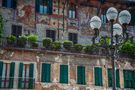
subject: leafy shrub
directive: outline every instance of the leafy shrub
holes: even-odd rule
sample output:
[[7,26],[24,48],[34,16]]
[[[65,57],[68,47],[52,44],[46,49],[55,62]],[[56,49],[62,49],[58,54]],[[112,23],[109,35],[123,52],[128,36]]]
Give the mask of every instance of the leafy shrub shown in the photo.
[[83,48],[83,46],[79,44],[75,44],[74,47],[75,51],[77,52],[81,52]]
[[99,43],[101,46],[109,46],[109,45],[111,41],[112,40],[108,37],[101,37]]
[[33,49],[34,48],[37,48],[38,47],[38,43],[36,42],[32,44]]
[[37,45],[37,41],[38,37],[35,35],[32,34],[28,36],[28,40],[29,44],[33,47],[35,45]]
[[12,35],[8,37],[7,38],[7,43],[10,45],[14,45],[16,42],[16,37]]
[[56,41],[52,43],[52,49],[55,50],[60,50],[61,48],[61,42],[57,41]]
[[97,53],[99,49],[97,44],[92,44],[94,45],[87,45],[84,49],[85,53],[92,54]]
[[25,46],[27,42],[27,37],[25,36],[20,36],[17,41],[18,46],[22,47],[26,47]]
[[46,39],[43,39],[43,45],[46,49],[50,47],[52,42],[52,39],[48,38],[44,38]]
[[72,46],[73,46],[73,42],[71,41],[64,41],[63,46],[66,50],[71,50]]
[[135,44],[130,42],[131,41],[126,41],[128,42],[123,43],[121,47],[120,48],[120,53],[126,55],[128,55],[130,58],[135,57]]

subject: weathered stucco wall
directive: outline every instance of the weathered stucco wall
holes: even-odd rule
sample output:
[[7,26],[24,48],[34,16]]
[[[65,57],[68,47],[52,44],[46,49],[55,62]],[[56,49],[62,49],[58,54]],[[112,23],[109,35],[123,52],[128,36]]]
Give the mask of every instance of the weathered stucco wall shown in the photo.
[[[14,61],[12,62],[17,62],[16,71],[15,69],[16,73],[17,73],[19,66],[19,62],[28,63],[34,62],[35,67],[34,70],[34,75],[36,82],[36,90],[76,90],[109,90],[108,85],[108,78],[107,69],[110,68],[111,68],[111,60],[108,59],[104,57],[94,56],[84,55],[80,54],[76,54],[62,53],[53,51],[49,52],[38,51],[20,50],[1,50],[0,53],[0,57],[2,61],[9,62]],[[123,70],[135,70],[135,64],[133,61],[129,61],[129,60],[124,59],[122,60],[118,60],[116,63],[117,69],[121,70],[120,71],[120,86],[121,86],[120,90],[123,90],[124,86],[123,74]],[[43,62],[52,64],[51,65],[51,83],[41,83],[41,65]],[[60,66],[61,64],[65,64],[68,65],[69,69],[68,75],[69,79],[69,84],[60,84],[59,82]],[[76,74],[77,76],[77,66],[81,66],[85,66],[86,80],[86,85],[80,85],[76,84],[77,79]],[[101,67],[102,69],[103,87],[98,87],[94,85],[94,67]],[[18,76],[17,74],[16,77]],[[111,88],[109,89],[111,90]],[[74,88],[76,89],[73,89]]]

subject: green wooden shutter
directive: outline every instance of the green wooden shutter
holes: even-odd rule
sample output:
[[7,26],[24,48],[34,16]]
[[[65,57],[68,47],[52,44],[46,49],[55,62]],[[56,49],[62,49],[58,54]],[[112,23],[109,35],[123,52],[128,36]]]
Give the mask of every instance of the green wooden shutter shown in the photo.
[[80,84],[85,84],[85,67],[83,66],[78,66],[77,69],[77,83]]
[[14,9],[16,9],[17,5],[17,1],[19,0],[12,0],[11,8],[12,7]]
[[98,86],[102,86],[102,68],[96,67],[95,68],[95,85]]
[[7,7],[7,0],[2,0],[2,5],[3,7]]
[[82,71],[81,73],[81,67],[79,65],[77,68],[77,83],[80,84],[81,84],[81,75]]
[[60,65],[60,83],[68,83],[68,65]]
[[36,0],[35,7],[37,8],[35,9],[38,14],[40,10],[40,1],[42,0]]
[[19,76],[18,83],[18,88],[21,89],[22,89],[22,81],[23,69],[23,63],[20,63],[19,70],[19,74],[18,78]]
[[52,14],[53,4],[53,0],[48,0],[48,5],[47,10],[48,14]]
[[135,9],[131,9],[130,11],[131,15],[131,24],[134,25],[135,25]]
[[112,87],[112,70],[110,69],[108,69],[108,86],[111,87]]
[[133,89],[135,89],[135,71],[133,71]]
[[34,73],[34,64],[30,64],[29,73],[29,79],[30,77],[29,82],[29,89],[33,89],[34,87],[34,77],[33,79]]
[[41,82],[50,82],[50,71],[51,65],[49,64],[43,63],[42,65],[42,69]]
[[85,67],[82,67],[82,84],[85,84]]
[[116,73],[116,86],[119,87],[120,87],[120,81],[119,70],[117,68]]
[[2,77],[3,67],[3,63],[4,62],[0,61],[0,89],[1,87],[2,81]]
[[15,63],[13,61],[10,65],[10,75],[9,84],[9,88],[13,88],[14,81],[14,77],[15,67]]

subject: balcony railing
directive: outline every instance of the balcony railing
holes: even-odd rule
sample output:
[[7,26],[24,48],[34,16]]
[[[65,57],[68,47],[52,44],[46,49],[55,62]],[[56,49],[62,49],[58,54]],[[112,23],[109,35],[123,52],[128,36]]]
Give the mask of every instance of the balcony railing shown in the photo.
[[[90,52],[86,52],[85,53],[84,48],[86,48],[86,46],[83,46],[83,50],[79,52],[75,51],[73,46],[71,49],[72,50],[65,50],[62,44],[61,49],[57,50],[53,50],[52,48],[50,49],[46,48],[43,46],[43,42],[41,41],[37,41],[36,43],[38,44],[34,46],[29,45],[31,44],[27,42],[25,46],[23,47],[18,45],[17,42],[19,40],[15,40],[17,41],[13,44],[11,44],[7,43],[7,38],[2,38],[1,41],[0,45],[2,49],[3,48],[17,48],[15,49],[19,48],[20,49],[31,50],[35,49],[44,50],[55,51],[64,52],[68,53],[66,52],[72,53],[76,53],[87,54],[92,55],[107,56],[107,58],[110,54],[110,49],[106,46],[100,46],[96,47],[96,49]],[[124,58],[122,57],[126,58],[130,58],[130,56],[129,55],[121,54],[122,53],[117,53],[117,56],[121,57]]]
[[34,89],[35,87],[35,79],[33,78],[17,78],[9,77],[11,78],[3,77],[1,78],[0,79],[0,89]]

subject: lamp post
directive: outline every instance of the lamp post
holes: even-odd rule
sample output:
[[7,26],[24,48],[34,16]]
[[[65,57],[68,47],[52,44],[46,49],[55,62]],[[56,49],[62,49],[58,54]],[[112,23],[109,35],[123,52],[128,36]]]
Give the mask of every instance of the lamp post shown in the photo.
[[101,26],[101,19],[97,16],[95,16],[91,18],[90,22],[90,26],[95,32],[93,39],[93,44],[95,44],[95,40],[96,38],[99,34],[99,30]]
[[130,11],[124,10],[120,12],[118,17],[120,17],[118,19],[120,24],[123,26],[123,39],[126,39],[127,40],[129,36],[128,37],[127,26],[130,22],[131,20],[131,14],[128,12]]
[[[113,88],[111,89],[116,90],[116,70],[115,66],[116,68],[115,61],[115,52],[117,48],[116,48],[119,43],[119,36],[121,36],[123,32],[123,38],[124,36],[123,40],[124,42],[125,36],[127,40],[128,38],[127,25],[130,23],[131,19],[131,14],[126,10],[124,10],[120,12],[118,20],[119,20],[120,24],[116,23],[116,24],[113,23],[117,20],[118,14],[118,12],[116,8],[112,7],[110,7],[107,11],[106,16],[108,20],[109,22],[110,20],[111,27],[110,34],[111,32],[110,39],[111,37],[111,42],[109,46],[110,46],[111,54],[112,70],[112,84]],[[93,16],[95,17],[92,17],[90,21],[90,25],[93,30],[95,30],[95,34],[94,39],[96,38],[98,34],[97,35],[97,31],[99,34],[99,30],[101,26],[101,19],[97,16]],[[121,26],[122,25],[126,28],[122,28]],[[116,40],[114,44],[114,39]]]

